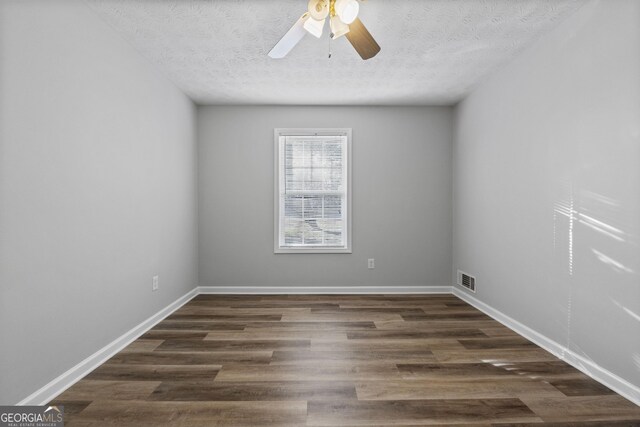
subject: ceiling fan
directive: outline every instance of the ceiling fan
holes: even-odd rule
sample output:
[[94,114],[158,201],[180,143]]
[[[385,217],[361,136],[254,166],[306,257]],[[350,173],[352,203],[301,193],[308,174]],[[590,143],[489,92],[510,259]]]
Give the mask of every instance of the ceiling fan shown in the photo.
[[336,39],[344,35],[364,61],[377,55],[381,48],[358,17],[360,3],[356,0],[308,0],[308,11],[303,14],[267,55],[272,58],[277,59],[284,58],[308,32],[318,38],[322,36],[326,18],[330,18],[330,39]]

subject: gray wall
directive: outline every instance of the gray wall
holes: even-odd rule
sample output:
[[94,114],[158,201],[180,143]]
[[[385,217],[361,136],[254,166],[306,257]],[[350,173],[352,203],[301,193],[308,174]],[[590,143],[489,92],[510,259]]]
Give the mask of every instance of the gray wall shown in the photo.
[[[195,108],[187,98],[158,73],[81,1],[4,1],[0,2],[0,259],[0,404],[16,403],[196,286]],[[160,274],[160,291],[151,293],[151,277]]]
[[454,151],[455,182],[454,187],[454,266],[477,276],[477,298],[629,381],[640,386],[640,167],[640,25],[640,2],[634,0],[592,1],[474,91],[457,109],[456,139]]
[[[199,207],[199,267],[200,285],[306,286],[377,285],[449,285],[451,258],[451,150],[452,112],[450,108],[428,107],[417,108],[389,107],[200,107],[198,111]],[[273,129],[278,127],[349,127],[353,129],[353,254],[273,254],[273,173]],[[367,258],[376,258],[376,269],[367,270]]]

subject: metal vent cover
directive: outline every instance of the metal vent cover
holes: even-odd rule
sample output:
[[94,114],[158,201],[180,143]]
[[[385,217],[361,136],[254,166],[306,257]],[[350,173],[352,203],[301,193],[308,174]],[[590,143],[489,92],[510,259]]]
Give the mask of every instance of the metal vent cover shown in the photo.
[[458,270],[458,279],[457,281],[458,285],[462,286],[468,289],[473,292],[475,292],[475,286],[476,278],[462,271]]

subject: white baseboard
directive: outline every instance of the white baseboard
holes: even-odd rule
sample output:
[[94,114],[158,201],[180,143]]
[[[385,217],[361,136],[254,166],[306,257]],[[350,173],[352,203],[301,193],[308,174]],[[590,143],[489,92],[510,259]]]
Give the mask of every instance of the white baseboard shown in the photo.
[[194,289],[178,299],[93,354],[62,374],[27,397],[16,404],[18,405],[43,405],[52,400],[96,368],[127,346],[162,320],[197,295],[197,288]]
[[632,384],[588,359],[576,353],[564,346],[521,323],[479,300],[466,291],[453,286],[452,291],[453,294],[501,323],[507,327],[533,342],[562,360],[573,366],[595,380],[601,383],[627,399],[640,406],[640,388]]
[[449,294],[453,291],[451,286],[320,286],[310,286],[308,287],[300,286],[210,286],[199,286],[198,289],[199,294],[258,294],[272,295],[295,294],[404,294]]

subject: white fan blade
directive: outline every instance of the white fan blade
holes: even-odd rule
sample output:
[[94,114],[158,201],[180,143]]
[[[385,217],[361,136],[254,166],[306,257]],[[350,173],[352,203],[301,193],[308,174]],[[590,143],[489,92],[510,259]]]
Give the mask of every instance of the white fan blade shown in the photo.
[[280,59],[285,57],[300,41],[306,34],[307,32],[304,28],[305,21],[311,17],[308,12],[301,16],[295,24],[291,28],[272,49],[268,54],[269,57],[276,59]]

